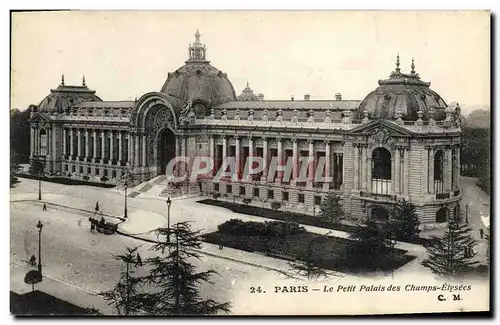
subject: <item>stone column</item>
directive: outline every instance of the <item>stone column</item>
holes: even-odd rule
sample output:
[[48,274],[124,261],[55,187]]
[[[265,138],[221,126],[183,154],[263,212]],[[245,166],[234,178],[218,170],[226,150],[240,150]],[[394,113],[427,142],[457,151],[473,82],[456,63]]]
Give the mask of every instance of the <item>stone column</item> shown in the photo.
[[461,170],[460,155],[460,148],[461,147],[457,146],[455,152],[456,150],[456,172],[455,174],[456,180],[455,184],[457,189],[460,188],[460,174]]
[[105,135],[105,131],[103,130],[101,130],[101,164],[105,163],[104,162],[105,156],[105,139],[106,139]]
[[292,178],[294,182],[296,182],[299,175],[298,174],[298,141],[295,137],[292,141],[293,141],[293,163],[293,167],[292,172],[293,170],[293,176]]
[[357,144],[353,144],[354,150],[354,184],[353,189],[358,191],[359,187],[359,149]]
[[95,163],[97,162],[96,157],[97,159],[97,132],[95,128],[93,131],[93,155],[92,162]]
[[[35,152],[35,131],[33,127],[31,125],[30,127],[30,158],[32,158],[34,156]],[[66,155],[66,147],[64,146],[64,155]],[[64,139],[64,144],[66,143],[65,138]],[[63,129],[64,131],[67,129]]]
[[110,151],[109,164],[112,165],[112,162],[114,158],[114,133],[111,129],[109,132],[110,146]]
[[[282,140],[281,138],[277,138],[277,156],[278,154],[277,161],[278,165],[280,169],[283,164],[283,149]],[[278,180],[281,182],[284,173],[282,171],[278,171],[276,174]]]
[[324,177],[327,179],[328,183],[332,182],[333,178],[331,176],[331,156],[330,143],[329,141],[325,141],[325,168]]
[[214,145],[214,137],[215,136],[211,135],[209,137],[209,154],[210,162],[212,165],[212,175],[214,174],[215,166],[215,162]]
[[361,151],[362,149],[361,166],[361,180],[362,180],[361,184],[361,188],[364,192],[366,189],[366,177],[367,179],[366,173],[367,165],[366,167],[367,145],[366,147],[363,143]]
[[227,138],[228,137],[224,136],[221,138],[223,139],[223,143],[222,154],[223,164],[226,161],[227,157]]
[[400,149],[398,148],[396,148],[395,153],[395,175],[394,180],[395,184],[394,191],[395,189],[395,194],[399,194],[401,190],[401,182],[400,178],[401,174],[401,166],[400,153]]
[[[187,157],[187,136],[182,135],[182,156]],[[190,172],[190,165],[188,164],[183,164],[185,172],[189,180]]]
[[263,173],[263,180],[266,181],[267,181],[268,169],[268,145],[267,138],[263,137],[263,162],[264,166]]
[[369,193],[373,192],[372,191],[372,159],[370,155],[367,159],[367,170],[366,168],[367,174],[367,186],[366,191]]
[[137,133],[134,137],[135,150],[134,155],[134,163],[135,167],[139,167],[139,136]]
[[46,154],[48,156],[50,156],[52,152],[51,146],[52,148],[52,131],[49,127],[47,130],[46,141],[46,145],[47,149]]
[[453,149],[449,148],[445,151],[446,157],[446,166],[444,178],[445,180],[445,191],[449,192],[452,190],[451,187],[452,182],[451,181],[452,173],[451,171],[453,167],[452,164],[452,150]]
[[81,142],[81,131],[79,128],[77,131],[77,159],[75,160],[79,161],[82,154]]
[[430,147],[429,154],[429,173],[428,177],[429,187],[429,192],[430,194],[434,194],[435,193],[434,180],[434,159],[435,149],[434,147]]
[[[176,142],[175,147],[176,153],[176,157],[181,157],[181,149],[182,141],[181,136],[176,136]],[[181,174],[181,169],[183,165],[183,163],[179,163],[174,166],[175,170],[175,174],[178,178]]]
[[118,165],[122,166],[121,165],[121,164],[123,156],[123,149],[122,140],[123,134],[120,130],[118,133]]
[[404,176],[403,174],[404,180],[404,192],[405,196],[408,196],[409,194],[409,148],[404,148]]
[[70,160],[72,160],[74,156],[74,144],[73,133],[73,129],[71,128],[69,129],[70,135]]
[[127,166],[130,167],[133,163],[133,158],[132,151],[133,146],[132,144],[133,138],[131,134],[129,133],[127,133],[127,141],[128,139],[127,148]]
[[145,134],[143,134],[142,139],[142,166],[145,167],[147,166],[147,135]]
[[308,172],[309,186],[312,186],[312,182],[314,182],[314,144],[313,140],[310,140],[308,141],[309,145],[309,159]]
[[63,128],[63,158],[66,159],[67,153],[67,129],[65,128]]
[[[248,138],[249,148],[249,157],[253,157],[249,159],[253,159],[254,153],[253,142],[253,138],[251,137]],[[249,171],[252,170],[252,163],[250,163],[249,166]],[[249,172],[249,179],[250,179],[252,175],[251,176]]]
[[240,152],[240,140],[238,136],[235,136],[235,154],[236,170],[236,174],[239,180],[239,174],[241,170],[240,165],[241,161]]
[[85,131],[85,160],[88,161],[89,155],[89,131],[87,128]]
[[423,170],[426,174],[424,175],[427,176],[423,178],[423,186],[424,192],[425,194],[429,192],[429,147],[427,146],[425,146],[424,156],[425,158],[423,162],[424,163]]

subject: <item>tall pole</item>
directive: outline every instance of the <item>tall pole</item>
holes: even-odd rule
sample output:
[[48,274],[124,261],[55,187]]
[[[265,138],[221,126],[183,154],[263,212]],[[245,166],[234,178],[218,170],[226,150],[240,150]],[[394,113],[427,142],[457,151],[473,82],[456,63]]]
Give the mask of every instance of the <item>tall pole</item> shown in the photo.
[[167,242],[170,243],[170,212],[171,200],[169,196],[166,202],[168,207],[167,222]]
[[41,177],[42,177],[40,173],[39,178],[39,182],[38,186],[39,184],[38,191],[38,200],[41,200]]
[[124,195],[124,218],[127,218],[127,193],[128,183],[126,180],[125,184]]
[[176,232],[176,279],[175,286],[176,290],[175,295],[175,310],[177,315],[179,315],[180,303],[179,283],[181,275],[180,276],[179,267],[179,234],[178,225],[177,223]]
[[40,220],[36,226],[38,228],[39,232],[39,238],[38,261],[38,270],[40,274],[42,274],[42,270],[41,255],[41,234],[43,226],[43,225]]
[[130,295],[129,278],[129,262],[127,259],[126,266],[126,275],[127,293],[127,299],[125,309],[125,315],[129,315],[129,309]]

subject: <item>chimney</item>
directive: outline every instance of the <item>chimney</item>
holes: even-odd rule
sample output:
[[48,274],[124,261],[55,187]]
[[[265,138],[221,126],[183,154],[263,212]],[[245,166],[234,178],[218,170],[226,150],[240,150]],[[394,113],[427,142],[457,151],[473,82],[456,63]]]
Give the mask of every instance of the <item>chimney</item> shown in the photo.
[[335,100],[339,101],[342,100],[342,96],[341,93],[336,93],[335,96]]
[[261,93],[259,93],[257,97],[259,101],[263,101],[264,99],[264,95]]
[[294,101],[294,96],[291,96],[291,101]]
[[311,100],[310,99],[310,94],[305,94],[304,96],[304,100],[307,101]]

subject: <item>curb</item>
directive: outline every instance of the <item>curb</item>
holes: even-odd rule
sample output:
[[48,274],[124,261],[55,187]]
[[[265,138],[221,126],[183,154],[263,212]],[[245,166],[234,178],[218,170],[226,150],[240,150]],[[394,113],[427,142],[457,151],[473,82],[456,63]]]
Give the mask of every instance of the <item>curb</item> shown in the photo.
[[[270,271],[274,271],[284,275],[291,278],[300,280],[300,278],[296,277],[293,276],[284,271],[279,270],[274,268],[257,264],[250,262],[244,261],[230,257],[222,256],[212,253],[197,249],[189,249],[192,251],[214,257],[228,260],[256,267],[263,268]],[[155,244],[160,243],[162,243],[154,240],[143,238],[129,234],[124,233],[118,230],[115,232],[117,233],[124,236],[144,241]]]
[[[72,210],[75,210],[88,213],[94,214],[96,212],[94,211],[72,207],[60,204],[54,203],[48,201],[40,200],[27,199],[23,199],[21,200],[12,200],[9,202],[25,202],[44,203],[49,205],[61,207]],[[114,218],[119,220],[123,222],[127,220],[124,218],[119,217],[103,213],[98,214],[106,217],[113,218]]]

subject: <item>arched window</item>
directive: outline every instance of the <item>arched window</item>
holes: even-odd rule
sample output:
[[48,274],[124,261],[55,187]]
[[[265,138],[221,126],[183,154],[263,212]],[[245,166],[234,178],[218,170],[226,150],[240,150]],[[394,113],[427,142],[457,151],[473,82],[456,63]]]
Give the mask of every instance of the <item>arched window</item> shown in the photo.
[[376,220],[379,221],[388,221],[389,219],[389,212],[385,209],[384,208],[379,206],[376,206],[371,209],[371,218]]
[[440,208],[436,213],[436,217],[435,222],[438,223],[442,223],[447,221],[448,208]]
[[39,132],[40,150],[39,154],[42,155],[47,155],[47,133],[45,129],[41,129]]
[[375,149],[372,153],[372,192],[374,193],[388,195],[390,194],[391,182],[391,155],[389,151],[382,147],[380,147]]
[[434,158],[434,184],[435,194],[439,194],[443,193],[444,189],[443,185],[444,175],[444,152],[441,150],[439,150],[435,153]]

